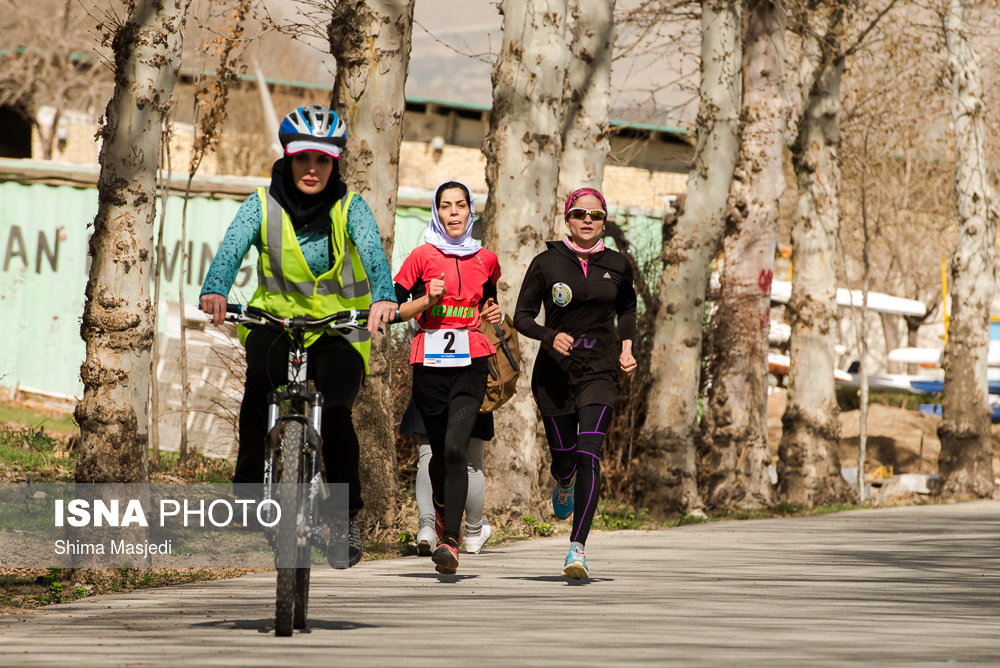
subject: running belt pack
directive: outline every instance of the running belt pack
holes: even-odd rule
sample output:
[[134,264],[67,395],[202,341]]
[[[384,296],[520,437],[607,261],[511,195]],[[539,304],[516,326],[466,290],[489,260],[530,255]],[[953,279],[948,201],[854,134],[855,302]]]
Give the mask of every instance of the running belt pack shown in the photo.
[[498,352],[487,359],[489,372],[484,400],[480,409],[481,413],[492,412],[508,401],[515,392],[516,382],[520,374],[520,355],[518,334],[510,324],[512,318],[505,314],[500,324],[490,324],[483,320],[479,329],[490,341]]

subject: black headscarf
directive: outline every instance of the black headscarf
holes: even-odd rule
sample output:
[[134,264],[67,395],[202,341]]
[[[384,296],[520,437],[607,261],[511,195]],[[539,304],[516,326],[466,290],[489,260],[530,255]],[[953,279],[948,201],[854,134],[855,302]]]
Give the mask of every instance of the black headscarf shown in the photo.
[[306,195],[295,185],[288,156],[283,156],[274,163],[271,176],[270,193],[288,214],[296,231],[330,226],[330,212],[335,203],[347,194],[347,185],[339,178],[339,160],[333,160],[333,169],[324,190],[314,195]]

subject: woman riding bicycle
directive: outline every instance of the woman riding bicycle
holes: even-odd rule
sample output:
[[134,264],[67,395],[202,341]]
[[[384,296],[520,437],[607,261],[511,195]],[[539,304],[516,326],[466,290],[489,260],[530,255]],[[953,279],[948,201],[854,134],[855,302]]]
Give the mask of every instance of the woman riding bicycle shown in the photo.
[[[348,309],[371,309],[367,329],[344,336],[333,332],[310,332],[305,339],[309,354],[307,375],[325,398],[322,423],[323,455],[330,483],[349,483],[349,565],[354,566],[363,555],[356,515],[363,506],[360,487],[359,444],[351,417],[353,403],[368,367],[371,337],[381,322],[390,322],[396,310],[391,273],[371,209],[357,192],[349,192],[339,175],[339,159],[348,139],[346,125],[337,113],[318,104],[296,108],[283,119],[278,133],[285,155],[273,164],[270,186],[262,187],[244,201],[228,229],[201,288],[201,306],[219,326],[225,317],[227,297],[245,256],[252,245],[258,249],[257,277],[259,285],[249,303],[281,316],[309,315],[317,318]],[[239,334],[246,351],[247,367],[245,389],[239,417],[239,444],[234,483],[261,483],[263,479],[267,415],[267,394],[287,379],[289,340],[284,332],[240,326]]]

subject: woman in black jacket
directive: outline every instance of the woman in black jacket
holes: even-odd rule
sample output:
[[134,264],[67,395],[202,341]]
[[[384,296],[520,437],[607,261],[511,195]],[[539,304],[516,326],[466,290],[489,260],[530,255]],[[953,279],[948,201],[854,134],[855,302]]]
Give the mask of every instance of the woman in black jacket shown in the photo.
[[[552,458],[551,472],[556,480],[553,491],[553,510],[561,520],[573,514],[571,541],[562,575],[573,578],[589,577],[584,548],[600,494],[600,450],[616,404],[619,370],[629,373],[637,367],[631,351],[636,327],[636,303],[631,266],[622,254],[605,248],[601,238],[608,209],[602,194],[593,188],[582,188],[568,196],[564,212],[569,234],[560,241],[547,242],[547,249],[534,258],[527,271],[519,293],[513,325],[521,334],[542,341],[532,373],[532,391],[541,413]],[[541,304],[545,306],[545,325],[539,325],[535,320]]]

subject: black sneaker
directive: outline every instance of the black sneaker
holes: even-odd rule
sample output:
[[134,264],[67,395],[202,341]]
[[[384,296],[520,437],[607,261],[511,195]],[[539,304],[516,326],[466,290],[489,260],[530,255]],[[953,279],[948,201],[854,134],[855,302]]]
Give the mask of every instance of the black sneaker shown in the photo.
[[360,531],[357,519],[352,517],[349,523],[348,552],[348,567],[354,566],[361,560],[363,553],[363,548],[360,535]]
[[330,566],[335,569],[345,569],[354,564],[349,564],[349,540],[350,532],[348,523],[339,520],[331,523],[330,528],[329,540],[327,546],[326,556]]

